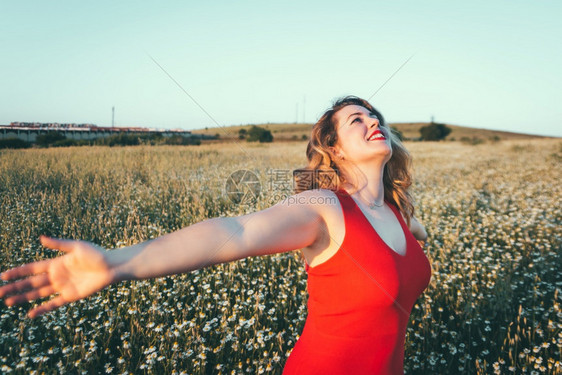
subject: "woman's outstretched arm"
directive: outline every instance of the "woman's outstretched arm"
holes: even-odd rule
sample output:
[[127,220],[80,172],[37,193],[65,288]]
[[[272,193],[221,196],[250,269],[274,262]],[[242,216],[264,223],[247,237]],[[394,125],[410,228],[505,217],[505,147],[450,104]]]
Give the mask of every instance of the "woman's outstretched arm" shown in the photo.
[[265,210],[238,217],[215,218],[206,220],[150,241],[117,250],[107,251],[88,242],[41,237],[41,243],[46,247],[64,252],[63,256],[27,264],[4,272],[0,277],[4,280],[18,280],[0,287],[0,298],[4,297],[8,306],[53,295],[57,296],[28,312],[30,317],[36,317],[70,302],[84,298],[114,283],[124,280],[146,279],[187,272],[208,266],[253,256],[272,254],[306,247],[315,241],[322,227],[321,211],[317,202],[325,193],[317,190],[303,192],[291,197]]
[[[291,198],[291,203],[286,200],[262,211],[238,217],[217,218],[206,220],[159,238],[109,253],[114,281],[151,278],[186,272],[212,265],[249,257],[284,252],[308,246],[316,240],[321,222],[321,217],[317,209],[307,202],[315,201],[310,198],[315,192],[305,192]],[[295,198],[300,198],[301,204],[297,204]]]

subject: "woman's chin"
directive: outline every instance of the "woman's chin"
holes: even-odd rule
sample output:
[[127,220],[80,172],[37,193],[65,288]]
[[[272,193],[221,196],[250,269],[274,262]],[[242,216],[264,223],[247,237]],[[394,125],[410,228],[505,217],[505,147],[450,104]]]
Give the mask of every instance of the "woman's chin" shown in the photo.
[[376,151],[377,154],[386,155],[392,155],[392,149],[390,145],[386,142],[380,141],[371,141],[374,142],[378,142],[373,144],[371,148]]

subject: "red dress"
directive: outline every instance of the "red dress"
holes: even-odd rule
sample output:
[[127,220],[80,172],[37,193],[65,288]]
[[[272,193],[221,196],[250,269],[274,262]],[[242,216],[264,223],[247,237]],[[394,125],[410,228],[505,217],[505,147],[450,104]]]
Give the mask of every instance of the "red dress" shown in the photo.
[[307,307],[308,314],[302,334],[296,343],[284,367],[283,375],[305,374],[309,375],[362,374],[403,374],[404,346],[406,330],[411,310],[416,300],[427,286],[431,276],[431,269],[428,259],[407,226],[400,212],[393,204],[386,203],[391,207],[405,234],[407,251],[404,256],[395,252],[381,239],[355,202],[347,192],[341,190],[336,192],[343,210],[345,226],[345,237],[338,251],[326,261],[314,267],[305,266],[308,275],[307,286],[309,295]]

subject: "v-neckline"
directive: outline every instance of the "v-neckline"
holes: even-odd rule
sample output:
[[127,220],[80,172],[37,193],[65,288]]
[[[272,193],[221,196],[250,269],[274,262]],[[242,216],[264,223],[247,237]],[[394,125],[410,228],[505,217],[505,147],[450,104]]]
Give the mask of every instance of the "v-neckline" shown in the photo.
[[368,219],[366,215],[361,208],[357,203],[353,197],[346,191],[342,189],[342,191],[350,198],[353,203],[355,207],[360,213],[362,217],[375,234],[388,249],[393,253],[401,258],[405,258],[408,253],[408,236],[407,236],[402,223],[401,218],[399,218],[395,209],[385,198],[384,202],[390,207],[396,218],[402,230],[402,233],[404,237],[405,243],[405,250],[404,255],[398,252],[385,242]]

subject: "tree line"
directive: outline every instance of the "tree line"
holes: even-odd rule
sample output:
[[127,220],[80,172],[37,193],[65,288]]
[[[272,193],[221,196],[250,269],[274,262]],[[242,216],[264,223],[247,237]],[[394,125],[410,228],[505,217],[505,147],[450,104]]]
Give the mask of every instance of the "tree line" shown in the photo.
[[111,147],[116,146],[149,145],[201,145],[201,140],[197,138],[174,135],[170,137],[165,137],[160,133],[122,133],[104,137],[88,140],[77,140],[68,138],[60,132],[53,131],[45,134],[38,135],[35,142],[29,142],[16,138],[0,139],[0,148],[7,148],[16,149],[29,148],[35,145],[40,148],[53,147],[83,146],[102,145]]
[[[37,136],[36,141],[33,143],[22,140],[18,138],[11,138],[0,140],[0,148],[8,148],[15,149],[28,148],[34,145],[41,147],[90,146],[92,145],[118,146],[145,145],[201,145],[201,140],[197,138],[174,135],[170,137],[165,137],[160,133],[152,133],[148,134],[142,133],[124,133],[113,135],[108,137],[89,140],[76,140],[68,138],[59,132],[51,132]],[[240,140],[245,139],[249,142],[255,142],[266,143],[273,142],[273,136],[271,131],[259,126],[254,125],[249,129],[240,129],[237,136]],[[419,140],[426,141],[437,141],[445,139],[452,131],[447,125],[432,122],[428,125],[421,128]],[[396,127],[391,127],[391,131],[401,140],[404,139],[403,135]],[[303,140],[307,139],[303,136]]]

